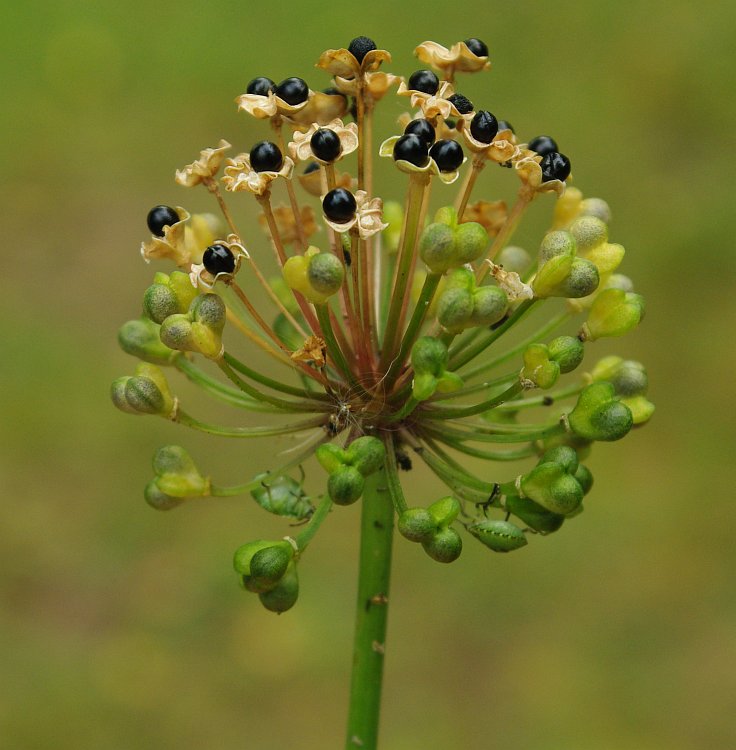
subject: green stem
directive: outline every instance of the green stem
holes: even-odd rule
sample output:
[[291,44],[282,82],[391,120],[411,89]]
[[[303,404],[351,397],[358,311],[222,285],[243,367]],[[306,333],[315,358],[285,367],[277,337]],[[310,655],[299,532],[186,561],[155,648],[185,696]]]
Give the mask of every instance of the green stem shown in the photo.
[[549,406],[561,400],[579,394],[585,387],[585,383],[581,384],[575,384],[563,389],[546,394],[528,398],[510,401],[497,407],[500,410],[505,411],[509,410],[514,411],[525,408],[529,408],[537,406]]
[[427,408],[425,415],[426,419],[442,419],[461,418],[475,415],[494,408],[513,398],[519,393],[523,391],[523,385],[518,380],[504,391],[490,399],[474,405],[466,407],[445,407],[439,406],[431,408]]
[[316,304],[315,307],[328,353],[337,369],[340,370],[352,385],[357,385],[351,369],[338,343],[333,331],[327,304]]
[[397,516],[407,510],[407,504],[403,492],[398,474],[398,469],[396,461],[396,447],[392,433],[385,432],[383,438],[387,456],[386,461],[387,479],[389,491]]
[[530,344],[538,342],[571,317],[571,312],[565,311],[551,320],[544,326],[533,334],[525,339],[508,351],[488,362],[480,364],[474,368],[465,372],[463,375],[464,380],[469,380],[478,375],[494,368],[512,358],[526,349]]
[[321,502],[311,517],[306,527],[295,537],[295,541],[299,550],[300,554],[304,551],[312,539],[331,510],[333,503],[330,497],[326,495]]
[[388,607],[394,511],[386,481],[386,470],[382,469],[367,478],[362,502],[360,560],[351,686],[347,733],[345,750],[375,750],[377,743]]
[[180,410],[172,421],[206,433],[227,437],[239,437],[244,438],[282,435],[317,427],[324,425],[326,421],[325,416],[319,416],[300,422],[277,426],[236,427],[231,428],[199,421]]
[[457,370],[469,362],[486,349],[525,316],[537,300],[526,300],[520,304],[518,308],[511,314],[503,324],[491,331],[485,336],[481,338],[473,345],[461,350],[454,350],[450,352],[450,369]]

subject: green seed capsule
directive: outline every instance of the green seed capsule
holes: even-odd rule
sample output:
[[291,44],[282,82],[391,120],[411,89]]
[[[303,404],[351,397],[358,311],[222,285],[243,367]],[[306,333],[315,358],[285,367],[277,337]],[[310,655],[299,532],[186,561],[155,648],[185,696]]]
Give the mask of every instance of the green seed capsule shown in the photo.
[[612,384],[607,382],[597,382],[586,387],[581,393],[574,409],[568,416],[568,422],[574,433],[589,440],[614,441],[624,437],[630,430],[633,425],[633,415],[627,406],[619,401]]
[[430,505],[428,511],[434,520],[437,526],[447,526],[453,522],[460,513],[461,507],[457,499],[451,496],[448,496]]
[[160,338],[160,326],[146,318],[126,322],[118,331],[118,342],[123,351],[144,361],[161,365],[171,364],[172,360],[177,356],[177,352],[163,343]]
[[342,466],[329,476],[327,487],[328,493],[335,504],[342,505],[349,505],[357,501],[363,493],[365,485],[365,481],[363,475],[355,467],[349,466]]
[[448,527],[439,530],[434,534],[428,540],[422,541],[422,546],[425,551],[433,560],[443,563],[451,563],[459,557],[462,551],[462,539],[454,529]]
[[584,345],[578,338],[569,336],[561,336],[552,340],[548,346],[550,358],[556,362],[559,366],[560,372],[565,373],[571,372],[579,366],[583,359],[584,355]]
[[345,274],[343,265],[339,258],[329,252],[321,252],[312,256],[307,268],[307,278],[311,287],[321,295],[330,296],[336,293],[341,288]]
[[555,447],[547,450],[540,459],[539,463],[555,463],[561,466],[567,473],[574,474],[578,468],[578,457],[576,451],[572,447],[564,445]]
[[581,486],[584,495],[587,495],[591,489],[593,484],[593,476],[590,470],[584,465],[580,464],[573,475],[576,480]]
[[259,598],[262,604],[267,610],[278,613],[282,613],[292,608],[298,599],[299,587],[296,565],[292,560],[284,576],[274,588],[266,592],[259,594]]
[[363,436],[353,441],[347,448],[347,456],[350,464],[356,468],[363,476],[367,476],[377,471],[384,465],[385,457],[385,449],[383,444],[380,439],[370,436]]
[[248,575],[243,575],[243,583],[246,589],[255,593],[263,593],[272,589],[277,586],[285,574],[293,558],[293,549],[290,543],[284,541],[257,551],[251,558],[249,567],[250,571]]
[[421,542],[430,541],[437,529],[437,524],[435,520],[428,510],[423,508],[412,508],[406,510],[399,516],[398,523],[399,532],[408,540],[414,542]]
[[422,234],[419,246],[419,255],[432,273],[443,273],[453,267],[455,247],[455,233],[453,228],[443,223],[435,223],[429,225]]
[[168,445],[157,449],[153,459],[153,470],[156,475],[156,484],[162,492],[175,497],[199,497],[208,495],[210,490],[208,480],[202,476],[193,460],[187,451],[179,445]]
[[595,247],[608,241],[608,228],[605,222],[600,219],[593,216],[582,216],[573,222],[569,230],[577,244],[577,251],[581,254],[585,254]]
[[233,559],[233,565],[235,572],[242,576],[250,576],[250,563],[254,555],[261,550],[266,549],[276,543],[275,542],[266,540],[255,540],[242,545],[235,551]]
[[486,546],[496,552],[508,552],[525,546],[528,542],[526,537],[522,530],[510,522],[497,520],[484,519],[468,526],[468,531]]
[[154,509],[164,511],[172,509],[180,505],[184,502],[185,498],[172,496],[167,494],[160,490],[155,479],[152,479],[146,486],[144,490],[144,497],[146,502]]

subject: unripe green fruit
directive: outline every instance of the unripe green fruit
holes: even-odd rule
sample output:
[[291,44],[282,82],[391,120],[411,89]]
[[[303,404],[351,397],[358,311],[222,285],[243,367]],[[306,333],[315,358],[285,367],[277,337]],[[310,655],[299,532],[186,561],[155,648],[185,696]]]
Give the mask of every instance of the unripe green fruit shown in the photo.
[[311,257],[310,261],[307,268],[307,278],[310,285],[320,294],[330,296],[334,294],[341,288],[344,278],[344,268],[342,263],[338,257],[328,252],[321,252]]
[[293,558],[293,548],[289,543],[284,541],[257,551],[250,560],[249,569],[249,574],[243,576],[243,582],[246,589],[255,593],[261,593],[271,590],[280,582]]
[[262,540],[255,540],[242,545],[235,551],[233,559],[233,566],[235,571],[242,576],[246,576],[250,575],[250,564],[252,559],[256,553],[273,545],[274,541]]
[[338,505],[349,505],[357,501],[363,493],[365,485],[365,481],[363,476],[355,467],[349,466],[342,466],[329,476],[327,487],[328,493],[333,502]]
[[125,382],[124,397],[126,402],[134,411],[144,414],[154,414],[161,415],[165,414],[168,405],[170,411],[170,405],[156,383],[148,377],[143,377],[135,376],[130,378]]
[[578,457],[576,451],[572,447],[563,445],[548,449],[540,459],[539,463],[555,463],[562,467],[566,473],[574,474],[578,467]]
[[223,330],[226,320],[226,308],[224,303],[219,295],[212,293],[197,296],[190,305],[189,313],[193,320],[209,328],[213,331],[218,333]]
[[561,336],[552,340],[548,345],[549,357],[559,365],[560,372],[565,373],[571,372],[579,366],[583,359],[584,355],[584,345],[576,337],[566,336]]
[[644,366],[638,362],[629,360],[623,361],[615,373],[607,379],[612,383],[617,394],[623,397],[627,397],[645,395],[648,389],[648,377]]
[[423,336],[418,339],[414,345],[411,352],[411,363],[416,373],[429,373],[436,376],[440,375],[446,366],[448,358],[448,351],[446,345],[438,339],[428,336]]
[[576,434],[589,440],[610,441],[618,440],[626,435],[633,425],[633,417],[628,407],[617,399],[613,385],[607,382],[598,382],[587,386],[581,393],[574,409],[568,416],[568,422],[571,428]]
[[583,325],[581,333],[586,339],[593,340],[603,337],[615,337],[624,335],[638,325],[644,316],[644,299],[639,295],[621,290],[608,288],[602,291],[596,298],[591,308],[587,321]]
[[370,436],[363,436],[353,441],[348,447],[346,452],[350,464],[356,468],[363,476],[367,476],[377,471],[383,466],[385,459],[385,449],[383,444],[380,439]]
[[173,350],[162,342],[159,334],[160,326],[145,317],[141,319],[128,321],[118,331],[118,342],[123,351],[144,361],[162,365],[169,364],[177,356],[177,352]]
[[156,479],[152,479],[146,486],[144,490],[144,497],[146,502],[154,509],[164,511],[172,509],[180,505],[184,502],[185,498],[172,496],[165,493],[158,487]]
[[269,591],[259,594],[259,598],[262,604],[267,610],[278,613],[282,613],[292,608],[298,599],[299,587],[296,565],[292,560],[286,572],[277,585]]
[[167,445],[158,449],[153,458],[153,470],[156,475],[156,484],[161,491],[174,497],[193,497],[204,496],[209,493],[209,481],[202,476],[193,460],[186,450],[180,446],[174,445]]
[[582,254],[586,254],[590,249],[608,241],[608,227],[602,220],[593,216],[582,216],[573,222],[569,229],[577,244],[577,251]]
[[419,253],[422,260],[433,273],[443,273],[454,266],[454,255],[455,233],[453,228],[443,223],[435,223],[429,225],[422,234],[419,246]]
[[427,540],[422,541],[422,546],[425,551],[433,560],[443,563],[451,563],[459,557],[462,551],[462,539],[454,529],[448,527],[439,530]]
[[593,476],[589,469],[581,463],[573,475],[575,479],[580,485],[584,495],[587,495],[591,489],[593,484]]
[[112,403],[120,410],[126,413],[137,415],[143,415],[141,412],[128,403],[125,393],[126,385],[132,376],[123,376],[113,381],[110,392]]
[[400,533],[408,540],[414,542],[420,542],[429,541],[434,534],[437,528],[437,523],[427,509],[421,508],[411,508],[403,512],[399,517],[397,525]]
[[600,276],[597,266],[592,262],[583,258],[575,257],[573,261],[569,274],[565,281],[558,288],[557,293],[549,296],[562,296],[569,299],[575,299],[585,297],[593,293],[598,287],[600,280]]
[[325,471],[331,474],[337,470],[348,462],[348,455],[343,449],[331,443],[327,443],[318,447],[315,452],[316,458]]
[[487,326],[492,325],[502,319],[506,313],[508,308],[508,298],[505,292],[497,286],[484,286],[476,290],[473,296],[473,307],[471,317],[471,324],[475,326]]
[[489,237],[487,232],[481,224],[474,222],[466,222],[459,225],[455,231],[455,249],[454,264],[456,267],[470,263],[476,260],[484,251],[488,247],[489,241]]
[[505,505],[506,509],[525,523],[533,530],[543,534],[553,533],[561,527],[565,519],[564,516],[552,513],[547,510],[529,498],[523,498],[511,495],[506,497]]
[[557,230],[546,234],[540,246],[538,259],[540,266],[552,258],[558,256],[574,256],[576,252],[576,243],[571,233],[563,230]]
[[143,305],[144,313],[152,320],[160,324],[169,316],[178,313],[185,312],[179,309],[178,302],[174,291],[164,284],[154,284],[149,286],[144,294]]
[[484,519],[468,526],[468,531],[486,546],[496,552],[508,552],[523,547],[528,543],[525,534],[515,525],[506,521]]
[[460,512],[461,508],[460,504],[456,498],[448,496],[430,505],[428,511],[434,520],[437,526],[448,526],[456,519]]
[[471,318],[473,311],[473,296],[468,290],[459,288],[446,289],[440,296],[437,305],[437,318],[441,325],[453,333],[462,331]]

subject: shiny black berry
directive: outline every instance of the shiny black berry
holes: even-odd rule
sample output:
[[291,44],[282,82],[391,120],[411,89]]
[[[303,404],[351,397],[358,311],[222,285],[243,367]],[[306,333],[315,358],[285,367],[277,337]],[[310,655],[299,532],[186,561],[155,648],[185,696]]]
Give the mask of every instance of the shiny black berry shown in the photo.
[[465,39],[464,42],[471,52],[475,55],[479,57],[487,57],[489,53],[488,47],[484,42],[479,39],[475,38]]
[[171,226],[181,219],[174,208],[164,205],[157,205],[148,212],[147,219],[147,224],[149,229],[153,235],[160,237],[164,237],[164,226]]
[[544,156],[540,165],[542,170],[543,178],[543,182],[554,180],[564,181],[569,175],[571,171],[571,164],[569,158],[562,154],[554,151]]
[[454,94],[447,99],[449,100],[461,114],[468,114],[474,110],[474,105],[469,99],[461,94]]
[[473,138],[482,143],[489,144],[493,140],[499,129],[499,123],[493,114],[485,110],[480,110],[475,115],[470,124],[470,131]]
[[419,136],[415,134],[407,134],[399,138],[396,142],[393,149],[393,156],[394,160],[402,160],[407,161],[419,167],[424,167],[428,159],[428,144]]
[[235,269],[235,258],[232,252],[227,246],[218,243],[207,247],[203,254],[202,262],[206,270],[214,276],[220,273],[233,273]]
[[348,46],[348,50],[356,59],[359,64],[362,62],[366,54],[371,51],[377,49],[376,43],[371,39],[365,36],[360,36],[353,39]]
[[337,88],[333,87],[322,89],[322,93],[332,96],[339,96],[343,98],[346,102],[348,98],[344,93],[340,92]]
[[309,91],[307,84],[303,79],[296,77],[292,77],[284,80],[275,88],[275,94],[290,105],[295,106],[304,102],[307,100]]
[[545,135],[541,135],[531,140],[528,144],[528,148],[542,156],[558,151],[557,143],[550,137]]
[[319,166],[320,166],[317,162],[311,161],[313,162],[309,162],[303,171],[303,174],[309,174],[315,171],[319,170]]
[[277,145],[269,141],[261,141],[254,146],[250,152],[250,163],[254,171],[259,172],[270,171],[277,172],[283,167],[283,156]]
[[257,77],[250,81],[246,89],[246,94],[265,96],[274,89],[275,85],[274,81],[266,77]]
[[516,133],[513,127],[508,121],[502,120],[498,120],[498,131],[506,130],[510,130],[512,133]]
[[411,75],[407,84],[408,89],[422,92],[431,95],[435,95],[439,87],[439,79],[432,71],[424,69],[416,71]]
[[436,162],[440,172],[452,172],[458,169],[462,163],[464,156],[462,148],[456,141],[450,140],[438,140],[432,147],[429,152],[430,157]]
[[428,147],[434,143],[436,136],[434,126],[426,119],[422,118],[413,120],[406,126],[404,134],[415,134],[425,141]]
[[310,143],[312,151],[317,158],[325,162],[333,162],[341,154],[341,148],[340,139],[334,131],[324,128],[320,128],[311,136]]
[[331,221],[340,224],[350,221],[355,215],[357,205],[355,198],[351,192],[343,188],[335,188],[327,193],[322,202],[323,211],[326,217]]

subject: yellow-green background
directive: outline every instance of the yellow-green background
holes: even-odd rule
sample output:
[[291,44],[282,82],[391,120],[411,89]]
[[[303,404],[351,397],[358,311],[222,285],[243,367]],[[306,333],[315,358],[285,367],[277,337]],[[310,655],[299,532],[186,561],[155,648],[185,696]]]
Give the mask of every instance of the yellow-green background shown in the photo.
[[[275,445],[201,439],[160,420],[122,416],[109,404],[108,383],[135,365],[115,344],[116,327],[137,313],[152,271],[137,257],[148,207],[160,202],[209,209],[208,197],[175,187],[172,173],[222,136],[243,150],[266,134],[232,105],[251,77],[301,75],[317,89],[329,83],[312,65],[321,51],[366,33],[395,55],[391,70],[408,76],[417,66],[411,50],[426,38],[448,44],[475,34],[489,43],[495,70],[461,86],[475,102],[510,120],[524,139],[548,131],[572,158],[576,182],[587,194],[607,197],[614,210],[613,239],[627,246],[625,268],[649,303],[642,328],[622,341],[595,343],[593,355],[616,351],[646,361],[658,410],[650,426],[593,453],[596,487],[582,518],[511,556],[495,556],[471,542],[457,564],[440,567],[403,540],[397,546],[387,659],[382,739],[387,750],[518,747],[532,750],[676,750],[736,746],[736,616],[733,467],[734,104],[733,5],[714,2],[461,2],[269,3],[71,2],[22,3],[6,10],[0,32],[3,89],[0,133],[3,246],[1,351],[0,746],[6,749],[339,748],[345,716],[356,561],[356,506],[334,513],[301,565],[302,595],[296,609],[277,618],[240,590],[229,566],[234,547],[251,538],[284,534],[287,528],[243,499],[195,503],[164,515],[148,509],[141,496],[154,449],[167,441],[185,444],[205,470],[234,483],[267,466]],[[517,240],[534,249],[552,201],[541,198]],[[427,503],[442,492],[420,469],[412,474],[411,502]],[[482,194],[489,199],[512,189],[511,174],[487,170]],[[385,168],[380,174],[383,198],[400,197],[403,181]],[[378,133],[389,136],[399,105],[391,98]],[[244,198],[236,209],[254,235],[254,211]],[[311,467],[310,489],[318,490],[322,477]],[[204,400],[189,410],[206,416]]]

